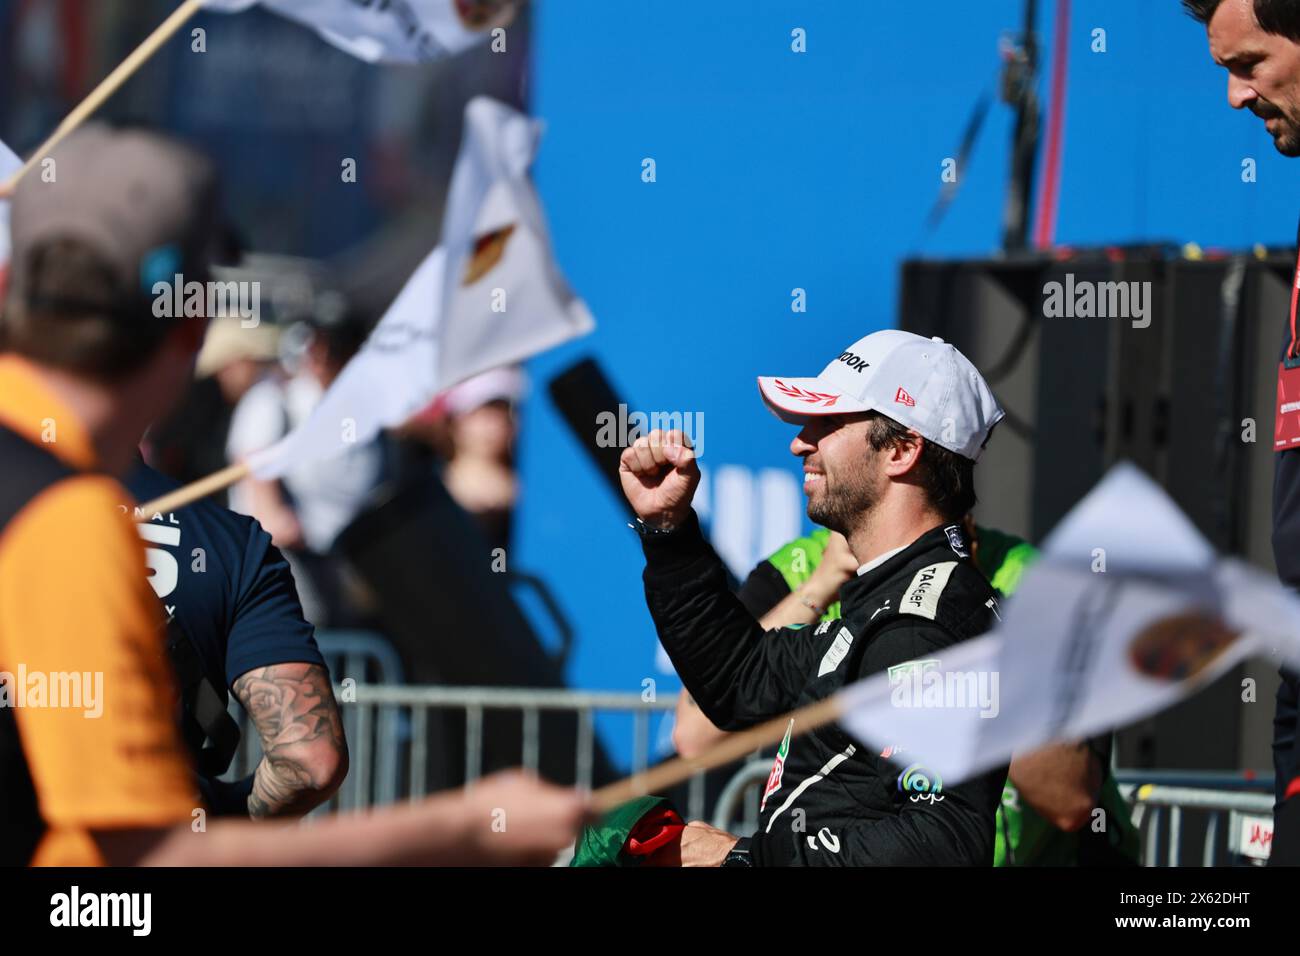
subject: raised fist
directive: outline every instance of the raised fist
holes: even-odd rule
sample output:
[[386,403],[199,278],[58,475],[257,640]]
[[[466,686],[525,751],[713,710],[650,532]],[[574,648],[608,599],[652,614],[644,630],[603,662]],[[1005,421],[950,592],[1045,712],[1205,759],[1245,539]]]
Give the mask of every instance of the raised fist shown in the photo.
[[663,528],[681,525],[689,515],[692,499],[700,479],[695,453],[683,432],[655,430],[640,438],[621,455],[619,473],[623,490],[634,511],[648,526]]

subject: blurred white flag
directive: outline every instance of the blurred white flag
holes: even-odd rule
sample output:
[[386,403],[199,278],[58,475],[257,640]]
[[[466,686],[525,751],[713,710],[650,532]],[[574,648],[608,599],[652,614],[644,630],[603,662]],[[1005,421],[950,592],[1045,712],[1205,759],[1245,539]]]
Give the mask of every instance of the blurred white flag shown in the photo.
[[507,25],[513,19],[518,0],[206,0],[205,7],[216,12],[240,12],[260,3],[272,11],[313,28],[329,43],[361,59],[371,62],[413,63],[430,61],[457,53],[487,38],[493,28]]
[[[11,252],[9,218],[10,214],[10,202],[6,199],[0,199],[0,292],[3,292]],[[0,183],[5,181],[23,165],[21,159],[8,148],[4,143],[0,141]]]
[[1040,559],[1027,570],[994,632],[918,662],[865,680],[845,690],[843,727],[873,747],[901,749],[905,764],[919,764],[946,783],[955,783],[1053,741],[1080,740],[1162,711],[1255,655],[1300,662],[1300,599],[1276,580],[1235,559],[1221,559],[1161,488],[1131,464],[1117,465],[1066,517],[1045,542]]
[[527,174],[538,141],[538,125],[523,114],[481,96],[468,103],[462,144],[452,178],[442,241],[414,273],[358,353],[343,370],[310,416],[279,443],[247,459],[257,478],[274,479],[302,462],[324,460],[371,439],[383,428],[400,425],[443,390],[488,369],[517,362],[591,330],[595,326],[583,302],[575,298],[553,262],[540,204]]
[[540,200],[527,174],[541,135],[541,124],[495,100],[480,96],[467,103],[462,141],[451,184],[443,228],[446,273],[442,289],[444,310],[454,319],[444,324],[439,340],[438,386],[443,389],[492,367],[509,364],[591,330],[595,325],[584,303],[573,294],[554,260]]

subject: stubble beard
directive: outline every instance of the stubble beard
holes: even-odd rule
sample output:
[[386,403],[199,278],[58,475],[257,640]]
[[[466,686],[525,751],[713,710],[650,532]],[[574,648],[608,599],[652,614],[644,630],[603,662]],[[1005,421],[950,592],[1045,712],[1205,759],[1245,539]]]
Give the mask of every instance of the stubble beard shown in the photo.
[[1300,130],[1288,118],[1284,130],[1279,132],[1274,138],[1276,150],[1284,156],[1291,158],[1300,157]]
[[1275,148],[1281,154],[1291,158],[1300,157],[1300,112],[1293,103],[1284,105],[1273,101],[1265,101],[1260,109],[1255,109],[1256,114],[1266,122],[1271,119],[1280,120],[1278,131],[1273,134]]
[[880,493],[864,475],[848,487],[839,482],[832,487],[828,475],[822,479],[822,488],[818,496],[809,496],[807,511],[809,519],[815,523],[848,537],[860,526],[868,521],[880,499]]

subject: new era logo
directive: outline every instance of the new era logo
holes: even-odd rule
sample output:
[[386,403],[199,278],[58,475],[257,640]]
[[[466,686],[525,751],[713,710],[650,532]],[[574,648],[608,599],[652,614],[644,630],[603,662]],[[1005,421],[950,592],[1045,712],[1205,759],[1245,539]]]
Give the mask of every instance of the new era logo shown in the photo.
[[895,402],[910,407],[915,407],[916,401],[900,386],[896,391]]

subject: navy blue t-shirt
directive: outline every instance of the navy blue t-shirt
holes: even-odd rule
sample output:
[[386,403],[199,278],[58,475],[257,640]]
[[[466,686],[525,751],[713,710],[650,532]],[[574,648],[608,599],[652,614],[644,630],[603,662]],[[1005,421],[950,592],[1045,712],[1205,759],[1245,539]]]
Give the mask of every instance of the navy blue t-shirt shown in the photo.
[[[314,629],[304,618],[289,565],[257,521],[202,499],[171,513],[135,516],[146,550],[151,582],[167,613],[191,639],[202,658],[206,674],[224,674],[226,690],[243,674],[254,668],[290,662],[325,664],[314,639]],[[125,485],[138,502],[148,501],[180,487],[175,481],[139,462],[128,477]]]

